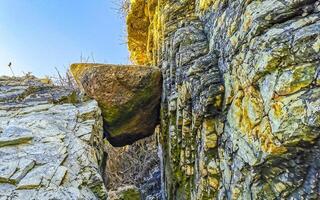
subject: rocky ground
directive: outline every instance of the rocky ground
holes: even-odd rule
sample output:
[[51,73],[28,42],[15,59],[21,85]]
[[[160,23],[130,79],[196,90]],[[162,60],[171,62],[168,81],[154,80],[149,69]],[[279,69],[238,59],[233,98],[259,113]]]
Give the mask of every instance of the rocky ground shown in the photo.
[[101,174],[103,163],[102,117],[96,102],[92,100],[80,102],[72,91],[44,83],[31,76],[18,78],[0,77],[0,200],[59,199],[106,199],[107,194]]
[[155,137],[149,138],[131,146],[121,148],[113,147],[103,138],[103,118],[97,102],[89,99],[71,89],[52,85],[48,79],[38,79],[32,76],[23,77],[0,77],[0,200],[26,200],[37,199],[41,200],[54,199],[65,200],[76,199],[103,199],[118,200],[132,200],[136,199],[157,200],[161,199],[160,172]]

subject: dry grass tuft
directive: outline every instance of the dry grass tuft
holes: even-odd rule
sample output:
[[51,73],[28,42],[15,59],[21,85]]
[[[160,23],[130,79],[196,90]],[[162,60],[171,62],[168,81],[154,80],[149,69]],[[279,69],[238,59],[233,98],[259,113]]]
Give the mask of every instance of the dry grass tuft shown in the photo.
[[61,73],[56,67],[57,76],[53,76],[49,77],[52,81],[54,85],[56,85],[64,87],[78,92],[79,88],[76,82],[71,74],[71,73],[68,69],[65,73]]
[[130,9],[130,0],[120,0],[120,3],[119,0],[115,0],[114,3],[116,8],[115,8],[120,15],[125,18],[127,15]]
[[153,136],[140,140],[135,143],[131,145],[119,148],[120,147],[112,147],[108,142],[107,147],[108,157],[106,169],[107,185],[108,190],[115,190],[121,186],[130,185],[134,185],[138,186],[142,183],[144,178],[149,176],[150,171],[159,165],[159,159],[157,153],[157,149],[156,138],[155,133]]

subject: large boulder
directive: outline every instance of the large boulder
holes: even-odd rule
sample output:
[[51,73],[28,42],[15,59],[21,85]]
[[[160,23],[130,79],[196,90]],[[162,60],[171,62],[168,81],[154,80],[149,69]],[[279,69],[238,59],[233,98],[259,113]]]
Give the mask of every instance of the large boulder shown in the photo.
[[154,132],[154,128],[158,124],[161,87],[161,73],[158,68],[141,66],[115,65],[82,63],[71,65],[71,72],[79,85],[86,93],[90,97],[97,100],[102,111],[104,122],[104,127],[105,135],[109,141],[114,146],[123,146],[150,135]]

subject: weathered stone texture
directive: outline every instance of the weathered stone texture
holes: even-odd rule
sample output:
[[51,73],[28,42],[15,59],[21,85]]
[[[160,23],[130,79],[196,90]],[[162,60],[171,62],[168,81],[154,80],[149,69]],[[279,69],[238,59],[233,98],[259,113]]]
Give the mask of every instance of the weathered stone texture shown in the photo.
[[75,94],[67,89],[46,84],[31,76],[18,78],[0,77],[0,200],[49,199],[106,199],[106,192],[103,180],[100,174],[103,166],[104,158],[103,144],[102,121],[100,110],[96,102],[92,100],[83,102],[78,101]]
[[[320,142],[319,138],[320,128],[320,51],[320,2],[315,0],[234,0],[230,1],[226,0],[133,0],[127,21],[128,27],[129,47],[132,59],[140,64],[151,64],[161,68],[163,75],[163,89],[161,107],[161,133],[159,139],[162,147],[164,168],[163,172],[164,186],[167,199],[320,199]],[[140,34],[134,36],[135,30]]]
[[119,187],[117,191],[112,191],[108,192],[108,194],[109,200],[141,200],[141,195],[139,190],[136,186],[130,185],[129,186]]
[[82,64],[72,64],[71,71],[78,83],[88,96],[98,101],[99,105],[102,110],[102,114],[104,121],[104,128],[105,134],[110,143],[115,146],[123,146],[131,144],[137,140],[153,134],[155,128],[159,121],[160,98],[161,92],[161,73],[159,69],[154,67],[119,65],[97,64],[91,64],[86,63]]

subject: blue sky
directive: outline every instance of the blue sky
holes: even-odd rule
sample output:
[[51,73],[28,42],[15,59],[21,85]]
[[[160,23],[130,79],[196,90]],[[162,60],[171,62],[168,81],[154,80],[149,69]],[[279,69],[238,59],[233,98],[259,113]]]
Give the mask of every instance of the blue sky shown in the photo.
[[14,72],[21,75],[24,72],[31,72],[37,76],[43,76],[47,75],[52,76],[56,74],[55,66],[62,72],[66,71],[70,63],[80,62],[80,57],[84,58],[89,57],[91,63],[93,54],[95,62],[101,62],[117,64],[129,64],[129,58],[125,41],[125,29],[124,20],[121,15],[117,10],[120,0],[0,0],[0,75],[11,75],[7,63],[12,62]]

